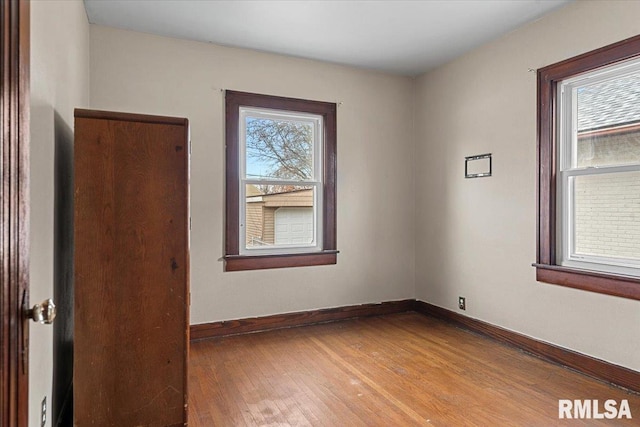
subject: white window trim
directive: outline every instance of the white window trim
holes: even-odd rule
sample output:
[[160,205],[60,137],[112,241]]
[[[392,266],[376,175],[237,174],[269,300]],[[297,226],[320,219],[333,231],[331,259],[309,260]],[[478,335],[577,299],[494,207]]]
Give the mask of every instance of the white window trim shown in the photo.
[[640,71],[640,61],[636,59],[565,80],[559,83],[557,88],[558,110],[560,115],[558,119],[558,159],[557,202],[560,208],[557,212],[559,228],[558,239],[560,265],[588,270],[640,277],[640,260],[611,257],[578,254],[574,253],[574,232],[573,225],[575,221],[574,202],[574,191],[571,178],[582,176],[589,176],[629,172],[640,172],[640,164],[630,164],[610,166],[579,168],[576,166],[577,158],[573,155],[577,150],[577,88],[588,84],[592,84],[634,72]]
[[[240,241],[239,250],[240,255],[254,256],[267,255],[279,255],[318,252],[323,251],[323,183],[322,179],[323,169],[322,159],[323,155],[324,137],[323,133],[324,125],[322,116],[310,113],[251,107],[240,107],[239,116],[239,160],[238,169],[240,178],[238,183],[239,187],[239,237]],[[313,243],[306,245],[295,244],[289,245],[280,245],[268,247],[250,248],[246,247],[246,229],[244,225],[246,218],[246,186],[251,184],[260,185],[291,185],[312,187],[314,196],[313,204],[314,232]],[[273,178],[265,179],[249,179],[246,175],[246,117],[280,120],[305,121],[313,123],[313,176],[307,180],[290,180]]]

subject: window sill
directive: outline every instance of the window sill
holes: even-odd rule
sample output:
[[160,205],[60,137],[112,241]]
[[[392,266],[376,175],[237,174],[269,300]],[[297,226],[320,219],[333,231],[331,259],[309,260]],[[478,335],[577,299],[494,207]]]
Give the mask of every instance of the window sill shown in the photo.
[[612,274],[555,265],[541,264],[533,264],[536,269],[536,280],[542,282],[558,285],[631,299],[640,300],[640,278],[636,277]]
[[312,266],[336,264],[339,251],[335,250],[327,250],[318,252],[293,254],[264,255],[258,256],[230,255],[224,256],[225,266],[225,271],[239,271],[265,269]]

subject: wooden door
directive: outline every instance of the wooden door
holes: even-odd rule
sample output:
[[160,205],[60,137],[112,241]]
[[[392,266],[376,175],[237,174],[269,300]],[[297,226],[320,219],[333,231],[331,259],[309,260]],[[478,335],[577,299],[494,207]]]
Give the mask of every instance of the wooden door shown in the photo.
[[0,194],[0,389],[0,426],[26,427],[28,423],[28,326],[22,304],[28,305],[29,275],[29,188],[28,184],[29,170],[29,50],[30,6],[28,0],[4,1],[0,2]]
[[183,119],[76,110],[75,133],[75,187],[74,230],[75,250],[74,421],[77,426],[170,426],[186,424],[188,336],[188,220],[188,121]]

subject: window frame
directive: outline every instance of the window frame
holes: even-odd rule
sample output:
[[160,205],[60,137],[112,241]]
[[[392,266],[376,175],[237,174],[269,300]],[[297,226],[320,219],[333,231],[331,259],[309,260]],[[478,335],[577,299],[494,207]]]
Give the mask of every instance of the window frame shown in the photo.
[[[557,96],[559,122],[558,137],[558,187],[560,194],[558,198],[561,206],[558,221],[558,226],[560,230],[557,243],[560,249],[556,252],[561,256],[557,264],[565,266],[616,274],[626,274],[640,278],[640,260],[625,260],[603,255],[574,254],[575,244],[574,226],[573,216],[575,212],[575,180],[581,177],[608,176],[624,173],[640,172],[640,162],[608,164],[595,167],[581,167],[577,165],[578,157],[577,148],[580,134],[577,130],[577,92],[578,88],[603,82],[613,78],[618,78],[630,72],[640,73],[640,61],[633,57],[630,63],[624,61],[613,64],[615,68],[607,67],[597,69],[559,82]],[[627,133],[626,129],[620,133]]]
[[[337,105],[333,103],[226,90],[225,95],[225,140],[226,144],[225,201],[225,271],[233,271],[337,264],[336,235],[336,196],[337,132],[336,121]],[[240,201],[242,194],[240,186],[244,178],[241,174],[240,112],[241,108],[271,110],[275,112],[288,112],[322,116],[322,141],[319,177],[321,181],[321,194],[316,195],[322,198],[316,213],[321,219],[318,247],[304,250],[299,247],[285,253],[281,251],[258,251],[251,255],[241,249],[240,216]]]
[[558,182],[561,178],[558,150],[558,125],[557,114],[560,107],[558,87],[561,82],[581,74],[626,61],[640,58],[640,36],[636,36],[545,67],[537,71],[537,141],[538,145],[537,224],[536,280],[543,282],[632,299],[640,300],[640,277],[560,265],[561,259],[559,240],[559,209],[557,201]]
[[265,255],[288,254],[310,252],[317,252],[322,250],[322,240],[323,218],[321,214],[323,206],[322,196],[323,192],[322,177],[322,148],[324,144],[323,123],[323,117],[315,114],[240,106],[239,129],[239,141],[246,141],[246,121],[247,117],[266,119],[294,120],[302,122],[309,122],[313,127],[312,166],[312,176],[306,179],[256,178],[250,178],[246,171],[247,154],[246,143],[239,145],[239,219],[246,218],[246,185],[287,185],[312,187],[313,193],[313,213],[314,225],[313,240],[311,244],[278,245],[255,248],[249,248],[246,243],[247,226],[243,227],[241,221],[239,229],[239,255]]

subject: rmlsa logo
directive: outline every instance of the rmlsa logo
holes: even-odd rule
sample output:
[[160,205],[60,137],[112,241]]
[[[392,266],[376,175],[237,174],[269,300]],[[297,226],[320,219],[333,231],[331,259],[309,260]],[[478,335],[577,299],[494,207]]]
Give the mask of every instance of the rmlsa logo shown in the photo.
[[617,401],[612,399],[606,400],[601,408],[598,400],[585,399],[583,400],[575,399],[577,400],[560,399],[558,407],[560,419],[621,419],[623,418],[632,419],[632,415],[627,399],[621,400],[619,406]]

